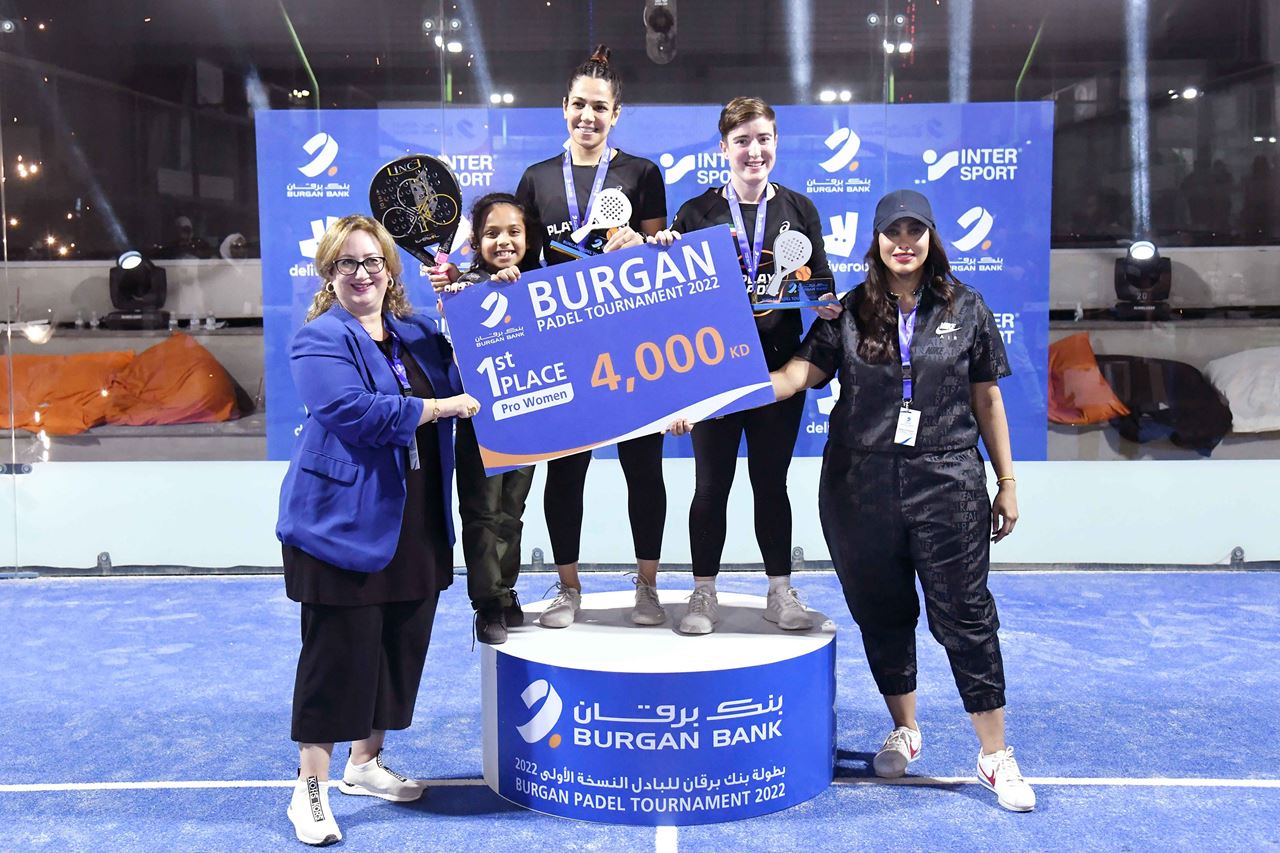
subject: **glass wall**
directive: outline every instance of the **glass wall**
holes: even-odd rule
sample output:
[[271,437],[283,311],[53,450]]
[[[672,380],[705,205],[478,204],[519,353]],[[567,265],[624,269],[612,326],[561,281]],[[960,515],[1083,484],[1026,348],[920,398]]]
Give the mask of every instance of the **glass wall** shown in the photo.
[[[1280,410],[1260,383],[1280,381],[1280,232],[1276,54],[1280,49],[1280,0],[1031,2],[956,0],[762,0],[674,2],[674,27],[663,35],[644,23],[658,0],[604,3],[528,0],[393,3],[126,0],[91,9],[70,0],[0,2],[0,140],[4,249],[3,418],[6,498],[18,518],[16,556],[0,553],[8,564],[43,564],[54,558],[21,548],[25,504],[35,513],[42,469],[93,463],[174,463],[173,475],[200,482],[202,465],[232,461],[267,465],[272,386],[266,366],[285,359],[265,329],[280,306],[264,298],[265,245],[300,224],[271,220],[261,164],[263,110],[296,113],[299,128],[331,111],[368,110],[370,135],[413,121],[412,147],[467,156],[475,139],[504,139],[454,167],[475,177],[467,191],[515,189],[483,156],[521,157],[526,164],[557,152],[520,149],[517,128],[537,108],[558,109],[570,70],[604,42],[624,80],[622,131],[666,154],[661,130],[627,124],[627,109],[664,105],[714,107],[739,94],[756,94],[777,105],[878,110],[887,129],[913,104],[1052,105],[1048,292],[1048,360],[1044,459],[1280,459]],[[297,182],[347,185],[334,214],[363,207],[368,175],[302,173]],[[823,142],[833,127],[782,127],[780,156],[786,156],[788,135]],[[668,215],[695,192],[666,174]],[[1136,240],[1151,240],[1157,257],[1122,261]],[[142,254],[145,280],[117,263],[131,249]],[[292,275],[277,282],[296,301],[311,283]],[[295,172],[325,156],[319,143],[290,165]],[[864,226],[850,261],[856,264],[870,234]],[[84,483],[111,481],[90,466]]]

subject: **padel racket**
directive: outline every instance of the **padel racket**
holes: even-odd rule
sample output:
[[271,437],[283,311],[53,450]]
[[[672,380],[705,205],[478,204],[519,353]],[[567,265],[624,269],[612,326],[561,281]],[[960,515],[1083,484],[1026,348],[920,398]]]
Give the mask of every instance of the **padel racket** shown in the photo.
[[370,183],[369,200],[373,216],[385,226],[397,244],[424,264],[431,266],[445,264],[460,223],[461,194],[457,180],[447,165],[439,159],[428,155],[419,154],[399,158],[379,168]]
[[620,188],[608,188],[597,195],[593,204],[589,221],[570,234],[571,242],[580,243],[592,230],[622,227],[629,223],[632,213],[632,203]]
[[824,304],[816,298],[830,288],[830,283],[823,281],[801,281],[802,291],[809,299],[783,300],[785,278],[806,266],[812,255],[813,247],[809,238],[800,231],[788,229],[779,233],[773,244],[775,271],[769,282],[764,299],[753,307],[759,312],[782,308],[812,307]]

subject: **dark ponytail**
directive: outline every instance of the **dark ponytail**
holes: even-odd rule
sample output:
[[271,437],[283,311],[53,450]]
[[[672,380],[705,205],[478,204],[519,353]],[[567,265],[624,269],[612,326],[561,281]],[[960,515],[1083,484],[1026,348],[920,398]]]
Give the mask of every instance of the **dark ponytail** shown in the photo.
[[610,50],[605,44],[599,44],[587,60],[575,68],[569,79],[566,91],[565,101],[578,78],[585,77],[605,80],[610,86],[615,109],[621,104],[621,94],[622,90],[621,79],[609,62]]

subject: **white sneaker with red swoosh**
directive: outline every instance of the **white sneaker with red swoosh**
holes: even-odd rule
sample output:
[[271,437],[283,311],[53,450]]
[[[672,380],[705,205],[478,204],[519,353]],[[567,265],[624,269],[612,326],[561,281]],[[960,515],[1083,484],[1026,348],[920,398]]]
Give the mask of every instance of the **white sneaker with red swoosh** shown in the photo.
[[1023,777],[1014,758],[1012,747],[1007,747],[990,755],[978,754],[977,768],[979,780],[983,785],[997,794],[999,805],[1008,810],[1018,812],[1029,812],[1035,808],[1035,795],[1033,790]]
[[900,726],[891,731],[873,760],[873,767],[877,776],[884,778],[897,778],[903,776],[909,763],[919,757],[922,747],[922,737],[920,731],[904,726]]

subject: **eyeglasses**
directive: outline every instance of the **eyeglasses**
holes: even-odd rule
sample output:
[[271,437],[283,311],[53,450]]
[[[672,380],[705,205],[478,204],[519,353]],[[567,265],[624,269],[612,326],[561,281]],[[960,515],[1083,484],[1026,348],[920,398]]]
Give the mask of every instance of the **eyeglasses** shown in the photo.
[[373,275],[382,272],[386,264],[386,259],[379,256],[371,256],[359,262],[353,258],[339,258],[334,264],[334,269],[344,275],[354,275],[362,266],[368,274]]

